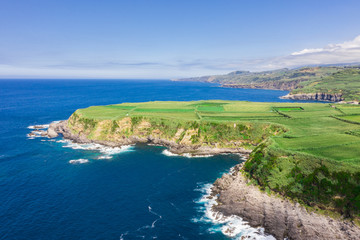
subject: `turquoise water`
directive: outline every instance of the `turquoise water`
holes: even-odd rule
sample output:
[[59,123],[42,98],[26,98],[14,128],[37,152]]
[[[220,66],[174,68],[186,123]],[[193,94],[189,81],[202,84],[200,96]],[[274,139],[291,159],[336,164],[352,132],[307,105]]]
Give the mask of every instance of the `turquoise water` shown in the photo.
[[[188,158],[176,156],[165,156],[163,147],[141,145],[131,146],[121,149],[109,149],[91,146],[82,146],[64,142],[59,138],[54,141],[40,138],[30,139],[25,136],[31,131],[28,126],[66,119],[77,109],[94,105],[161,100],[190,100],[213,99],[264,101],[290,101],[277,98],[288,93],[283,91],[236,89],[227,89],[204,83],[133,80],[110,81],[82,80],[51,80],[0,80],[0,239],[228,239],[220,230],[221,225],[217,225],[204,217],[205,207],[201,200],[207,186],[236,164],[242,161],[240,157],[235,155],[226,155],[203,158]],[[84,159],[84,164],[72,164],[68,161]]]

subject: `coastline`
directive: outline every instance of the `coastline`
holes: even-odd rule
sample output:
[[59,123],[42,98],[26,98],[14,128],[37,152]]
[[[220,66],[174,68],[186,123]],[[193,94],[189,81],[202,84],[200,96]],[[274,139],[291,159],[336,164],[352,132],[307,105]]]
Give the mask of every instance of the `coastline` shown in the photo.
[[302,100],[323,101],[334,102],[340,102],[344,100],[344,99],[342,96],[342,94],[337,94],[319,93],[306,93],[292,94],[290,93],[286,95],[279,98],[282,99]]
[[345,220],[336,220],[329,217],[312,212],[308,212],[305,208],[298,203],[290,201],[280,196],[270,195],[259,190],[259,188],[251,184],[243,175],[241,171],[242,164],[237,164],[231,174],[225,174],[213,184],[211,196],[217,198],[217,205],[213,205],[214,212],[219,212],[226,216],[236,215],[241,217],[253,227],[263,227],[266,233],[270,234],[277,239],[335,239],[357,239],[360,234],[360,229],[352,222]]
[[180,144],[175,142],[160,138],[151,136],[143,137],[135,136],[131,136],[128,138],[124,138],[116,142],[109,141],[91,140],[87,139],[85,135],[79,134],[80,135],[73,134],[67,126],[67,120],[63,120],[65,121],[55,122],[50,124],[49,127],[44,135],[50,138],[54,138],[60,135],[62,135],[64,139],[70,140],[76,143],[94,143],[104,145],[110,147],[119,147],[128,145],[132,145],[138,143],[144,143],[152,145],[156,145],[166,147],[169,152],[173,154],[189,156],[206,156],[220,154],[240,154],[247,155],[251,153],[251,151],[240,147],[234,148],[226,148],[210,147],[194,145],[190,145]]
[[[212,212],[215,220],[234,216],[238,216],[249,224],[252,228],[257,229],[264,229],[265,234],[269,234],[279,239],[356,239],[360,234],[360,228],[348,221],[337,220],[321,215],[309,212],[301,205],[274,195],[270,196],[260,191],[257,187],[250,185],[248,180],[242,175],[241,171],[242,165],[240,164],[233,167],[233,169],[229,174],[225,174],[213,183],[209,198],[216,198],[216,203],[212,207]],[[46,137],[53,138],[62,135],[64,139],[83,144],[90,143],[94,143],[104,145],[110,147],[118,147],[140,143],[164,146],[170,153],[185,156],[205,156],[229,153],[240,153],[246,158],[251,151],[240,148],[228,148],[204,147],[184,145],[172,141],[151,137],[139,137],[133,136],[125,138],[118,142],[90,140],[80,133],[79,135],[73,134],[67,126],[67,120],[50,124],[46,132]],[[259,233],[263,234],[260,230]]]

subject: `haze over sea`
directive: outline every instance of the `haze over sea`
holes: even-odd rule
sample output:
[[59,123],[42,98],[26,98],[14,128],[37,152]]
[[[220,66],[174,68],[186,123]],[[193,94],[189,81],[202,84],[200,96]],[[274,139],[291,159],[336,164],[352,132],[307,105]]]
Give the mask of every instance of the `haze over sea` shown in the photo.
[[[156,101],[165,100],[181,101],[213,99],[258,101],[265,102],[288,102],[292,100],[281,100],[278,96],[287,95],[286,91],[220,88],[216,85],[206,83],[141,80],[0,80],[0,239],[228,239],[221,231],[222,225],[213,223],[204,217],[205,207],[201,199],[206,188],[231,167],[243,160],[237,155],[226,155],[203,158],[189,158],[163,155],[164,148],[155,146],[137,145],[119,149],[110,149],[97,146],[83,146],[62,141],[58,137],[55,142],[42,138],[29,139],[27,135],[30,131],[29,126],[67,119],[76,109],[90,106],[130,102]],[[83,159],[82,164],[72,164],[68,161]]]

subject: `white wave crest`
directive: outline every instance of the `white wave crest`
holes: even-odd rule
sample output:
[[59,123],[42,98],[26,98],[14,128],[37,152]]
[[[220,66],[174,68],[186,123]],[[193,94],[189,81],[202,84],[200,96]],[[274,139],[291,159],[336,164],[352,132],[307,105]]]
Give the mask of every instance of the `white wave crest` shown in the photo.
[[162,150],[162,154],[170,157],[173,156],[180,156],[180,155],[173,153],[166,149],[163,151]]
[[95,143],[84,144],[74,143],[73,141],[65,139],[61,140],[56,141],[56,142],[65,144],[62,146],[65,148],[69,148],[82,150],[99,151],[102,155],[97,158],[98,159],[111,159],[113,155],[126,152],[133,151],[133,146],[131,145],[126,145],[118,147],[111,147]]
[[180,155],[181,154],[176,154],[169,151],[170,150],[164,149],[166,150],[162,151],[162,154],[167,156],[169,157],[180,156],[190,158],[204,158],[211,157],[214,155],[193,155],[189,153],[185,153]]
[[231,238],[236,239],[272,240],[276,239],[272,236],[264,233],[264,229],[259,227],[257,228],[252,227],[245,221],[240,217],[235,215],[229,216],[225,216],[221,213],[213,210],[213,206],[217,204],[216,200],[217,196],[211,197],[211,190],[212,184],[202,184],[199,189],[195,189],[195,191],[199,191],[203,194],[201,198],[195,202],[201,206],[198,208],[198,212],[202,213],[202,217],[191,219],[195,222],[205,222],[213,224],[213,228],[210,229],[211,232],[215,232],[220,231],[225,235]]
[[42,125],[39,124],[37,125],[33,125],[26,127],[29,129],[45,129],[49,128],[49,125],[51,124],[40,124]]
[[87,163],[90,161],[87,159],[79,159],[75,160],[70,160],[69,163],[72,164],[82,164]]
[[108,155],[101,155],[103,156],[99,156],[97,159],[101,160],[104,159],[112,159],[112,156]]
[[212,157],[215,156],[210,154],[204,155],[192,155],[188,153],[184,153],[182,156],[189,158],[205,158]]
[[31,125],[26,128],[30,129],[45,129],[49,128],[50,124],[55,123],[59,123],[60,121],[60,120],[58,121],[52,121],[51,123],[45,124],[41,124]]
[[151,228],[155,228],[155,226],[156,222],[162,219],[162,216],[152,210],[151,206],[148,206],[148,209],[150,213],[158,217],[157,219],[152,222]]

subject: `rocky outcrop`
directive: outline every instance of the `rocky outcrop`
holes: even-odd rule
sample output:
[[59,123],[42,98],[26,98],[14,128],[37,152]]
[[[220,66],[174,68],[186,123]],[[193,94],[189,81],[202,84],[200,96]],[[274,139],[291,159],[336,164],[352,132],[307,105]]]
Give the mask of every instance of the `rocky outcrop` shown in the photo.
[[288,94],[280,98],[284,99],[303,100],[308,100],[325,101],[338,102],[344,100],[342,96],[342,94],[338,94],[334,93],[335,94],[323,93],[302,93],[298,94]]
[[212,189],[212,195],[217,197],[218,205],[214,206],[214,210],[222,213],[227,216],[234,215],[240,216],[252,226],[256,227],[260,226],[265,228],[266,232],[272,235],[278,239],[323,239],[359,239],[360,233],[360,228],[355,225],[351,222],[344,220],[335,220],[326,216],[307,211],[304,207],[297,203],[291,202],[279,196],[269,195],[260,191],[258,187],[249,184],[248,180],[243,176],[240,170],[240,165],[237,165],[232,174],[224,174],[221,179],[216,180]]
[[56,123],[52,123],[49,125],[49,129],[48,127],[46,134],[47,132],[47,136],[50,138],[53,138],[58,137],[58,133],[55,131],[56,127]]
[[[212,155],[228,153],[235,153],[248,154],[252,151],[240,147],[236,148],[223,148],[204,146],[194,144],[194,145],[185,144],[177,143],[177,142],[150,135],[146,136],[137,135],[133,135],[129,137],[124,137],[115,141],[109,141],[93,140],[89,139],[83,134],[74,134],[69,128],[66,120],[58,123],[54,123],[49,126],[47,133],[49,138],[56,137],[59,133],[66,139],[72,140],[77,143],[97,143],[111,147],[115,147],[125,145],[129,145],[139,143],[145,143],[159,145],[163,146],[168,148],[170,152],[177,154],[204,155]],[[55,131],[56,135],[54,133]]]

